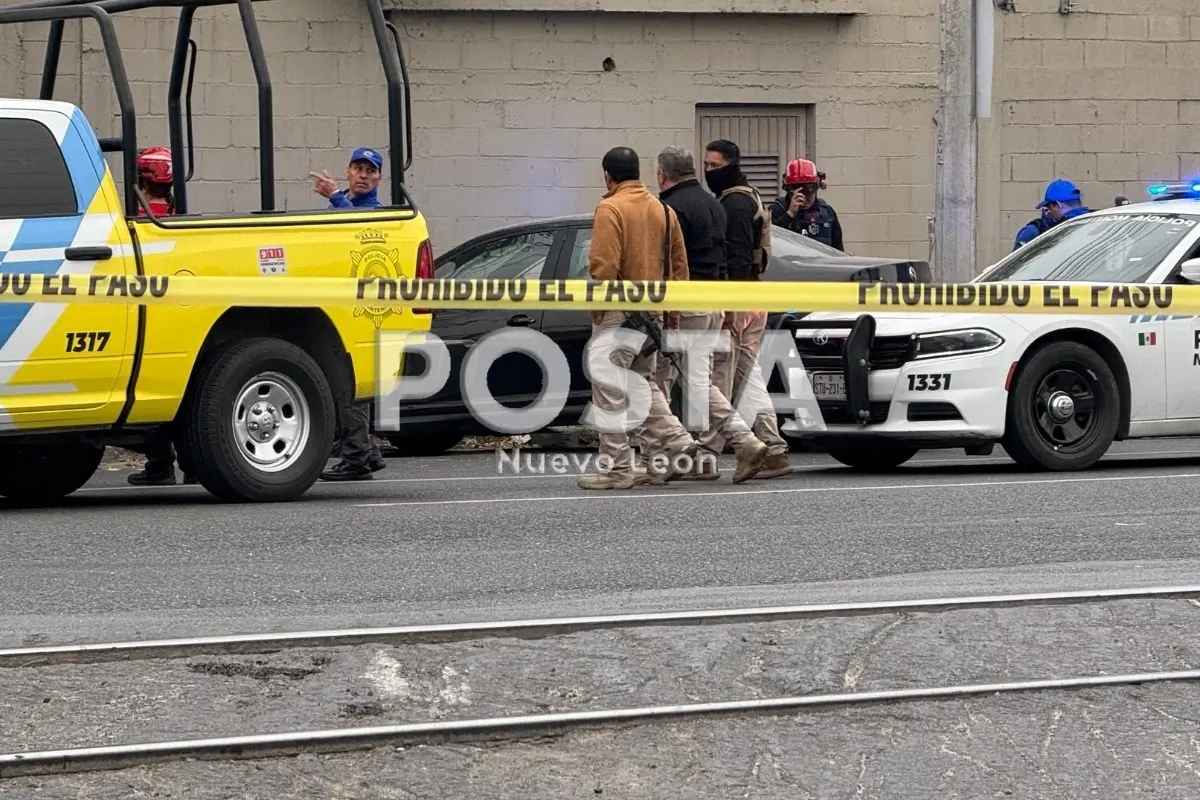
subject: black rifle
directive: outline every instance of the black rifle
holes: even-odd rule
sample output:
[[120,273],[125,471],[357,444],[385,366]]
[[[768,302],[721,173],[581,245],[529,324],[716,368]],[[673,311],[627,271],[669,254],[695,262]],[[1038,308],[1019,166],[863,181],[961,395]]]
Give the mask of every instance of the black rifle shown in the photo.
[[[627,317],[620,327],[643,332],[650,340],[642,349],[638,356],[644,356],[656,351],[665,356],[679,372],[681,379],[686,376],[680,359],[677,353],[664,350],[664,327],[658,315],[636,310],[626,312]],[[660,199],[664,212],[665,228],[663,246],[663,281],[669,280],[671,247],[670,224],[670,217],[667,205]]]

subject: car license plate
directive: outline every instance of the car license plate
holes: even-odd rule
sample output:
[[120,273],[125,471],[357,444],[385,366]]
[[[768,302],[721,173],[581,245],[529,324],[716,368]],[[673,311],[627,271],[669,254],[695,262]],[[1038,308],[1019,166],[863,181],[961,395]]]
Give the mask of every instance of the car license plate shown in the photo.
[[814,373],[812,377],[812,386],[816,400],[841,401],[846,400],[845,377],[839,373]]

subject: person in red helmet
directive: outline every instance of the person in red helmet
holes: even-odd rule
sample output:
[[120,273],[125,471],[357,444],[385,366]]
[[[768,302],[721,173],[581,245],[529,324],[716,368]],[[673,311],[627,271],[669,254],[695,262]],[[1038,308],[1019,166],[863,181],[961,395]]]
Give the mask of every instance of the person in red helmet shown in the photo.
[[818,193],[825,183],[823,175],[817,171],[814,162],[804,159],[797,159],[790,162],[783,177],[784,195],[776,199],[770,206],[773,224],[815,239],[838,250],[845,251],[841,226],[837,214],[827,202],[818,197]]
[[[175,211],[173,196],[173,172],[170,149],[159,146],[143,149],[137,156],[136,167],[139,187],[146,197],[150,212],[156,217],[173,215]],[[147,458],[145,468],[129,476],[127,482],[134,486],[157,485],[176,485],[175,469],[176,453],[169,435],[151,439],[145,446],[144,453]],[[184,484],[197,484],[195,480],[184,471],[183,479]],[[139,217],[147,216],[146,208],[139,206]]]
[[[137,163],[138,185],[147,198],[151,213],[155,216],[168,216],[174,214],[173,187],[173,175],[170,149],[160,146],[145,148],[138,154]],[[146,216],[145,208],[139,206],[139,216]]]

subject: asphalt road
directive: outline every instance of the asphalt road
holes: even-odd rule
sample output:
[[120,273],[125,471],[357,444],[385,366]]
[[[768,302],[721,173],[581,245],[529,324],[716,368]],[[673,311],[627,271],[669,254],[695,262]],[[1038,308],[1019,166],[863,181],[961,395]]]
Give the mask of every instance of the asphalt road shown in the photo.
[[[1121,444],[1096,470],[1068,475],[1020,473],[1003,455],[967,458],[952,452],[925,454],[890,477],[857,476],[822,456],[793,455],[794,475],[770,481],[646,487],[628,493],[577,490],[572,475],[500,476],[495,453],[463,453],[428,459],[396,459],[369,484],[318,485],[301,503],[226,507],[195,487],[133,489],[124,484],[129,469],[106,471],[59,509],[35,511],[0,508],[0,646],[405,623],[1196,583],[1200,568],[1194,485],[1200,477],[1200,441],[1181,439]],[[1082,607],[873,617],[788,625],[593,633],[529,643],[509,641],[396,649],[379,647],[16,670],[0,681],[0,738],[10,750],[591,708],[1194,668],[1200,663],[1197,602],[1159,600]],[[16,797],[361,798],[799,798],[1164,797],[1191,800],[1200,795],[1200,709],[1193,684],[1162,684],[652,724],[505,744],[467,744],[240,763],[183,763],[80,776],[13,779],[0,786]]]
[[625,492],[589,492],[576,488],[572,475],[499,476],[496,453],[458,453],[430,459],[394,459],[371,483],[319,485],[302,501],[286,505],[222,506],[199,487],[135,489],[124,484],[128,469],[104,473],[54,511],[1,509],[0,645],[608,612],[954,595],[992,592],[1191,583],[1200,572],[1200,538],[1196,534],[1200,445],[1195,439],[1124,443],[1093,471],[1063,475],[1019,473],[998,448],[991,457],[965,457],[952,451],[924,454],[893,476],[857,476],[823,456],[793,455],[794,475],[768,481],[677,484]]

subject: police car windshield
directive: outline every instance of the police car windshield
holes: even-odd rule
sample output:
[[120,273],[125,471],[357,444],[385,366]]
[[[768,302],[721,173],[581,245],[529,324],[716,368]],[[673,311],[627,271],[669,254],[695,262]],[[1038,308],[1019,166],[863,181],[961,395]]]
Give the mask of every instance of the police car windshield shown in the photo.
[[773,225],[771,229],[772,235],[772,256],[783,259],[804,258],[820,258],[832,256],[842,257],[846,254],[821,242],[778,226]]
[[991,273],[980,277],[980,282],[1089,281],[1112,283],[1143,283],[1179,243],[1195,230],[1200,218],[1193,215],[1139,214],[1084,215],[1060,228],[1052,229],[1018,250]]

